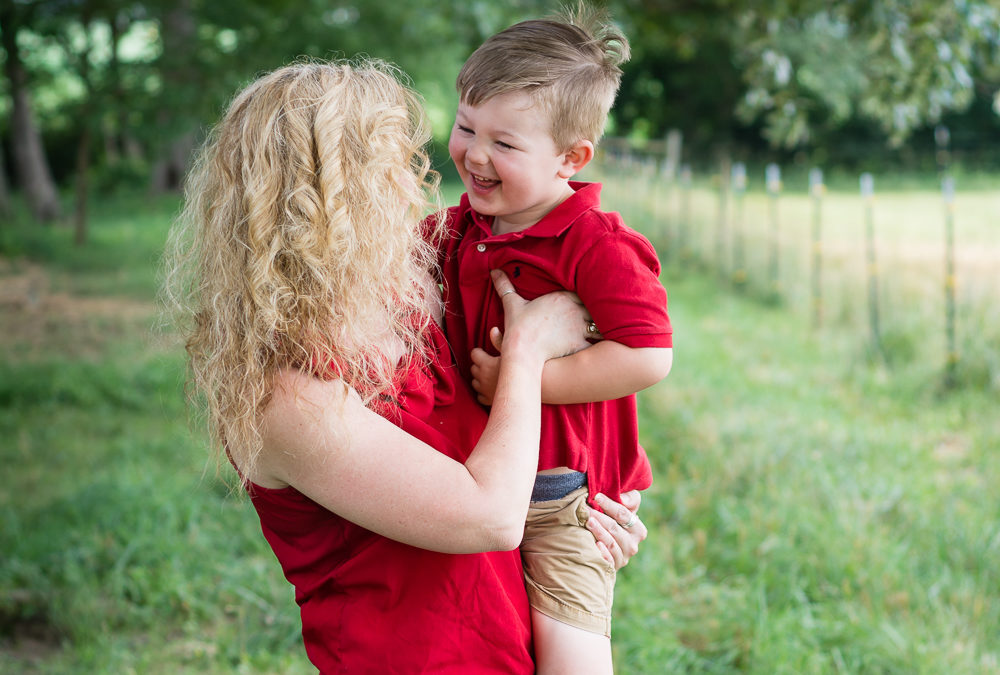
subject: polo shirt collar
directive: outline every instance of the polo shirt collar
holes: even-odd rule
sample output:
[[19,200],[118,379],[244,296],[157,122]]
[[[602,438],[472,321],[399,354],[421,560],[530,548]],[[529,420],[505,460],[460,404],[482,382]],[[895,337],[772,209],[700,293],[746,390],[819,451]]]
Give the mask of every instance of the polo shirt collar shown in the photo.
[[[582,213],[600,207],[600,194],[602,185],[598,183],[575,181],[568,183],[575,193],[558,205],[535,224],[525,230],[514,234],[544,238],[558,236],[564,233]],[[460,203],[460,209],[463,216],[489,233],[491,231],[492,217],[484,216],[472,210],[467,194],[463,194]]]

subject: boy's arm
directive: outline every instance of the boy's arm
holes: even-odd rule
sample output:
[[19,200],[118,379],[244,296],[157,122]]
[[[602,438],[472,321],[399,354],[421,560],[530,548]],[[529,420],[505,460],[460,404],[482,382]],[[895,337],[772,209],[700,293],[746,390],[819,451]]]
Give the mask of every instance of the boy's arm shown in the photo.
[[[575,283],[567,286],[578,294],[601,332],[602,341],[574,354],[547,362],[543,373],[542,402],[552,404],[568,404],[612,400],[626,396],[648,387],[666,377],[672,365],[671,331],[665,290],[659,282],[660,264],[652,245],[640,234],[627,228],[621,228],[596,239],[574,265]],[[499,362],[479,348],[471,352],[473,385],[482,404],[490,405]],[[493,327],[489,337],[497,351],[502,351],[500,331]],[[608,270],[615,270],[614,283],[609,283]],[[626,343],[645,346],[629,347]]]
[[[542,402],[552,404],[567,404],[611,400],[633,394],[654,384],[666,377],[672,367],[672,348],[632,348],[611,340],[604,340],[571,355],[548,361],[543,371]],[[500,358],[488,354],[479,348],[472,351],[473,386],[482,404],[490,405],[495,388]]]
[[592,346],[562,358],[550,360],[543,369],[542,402],[552,404],[568,404],[612,400],[633,394],[657,383],[667,376],[672,366],[672,348],[633,348],[612,340],[602,340]]

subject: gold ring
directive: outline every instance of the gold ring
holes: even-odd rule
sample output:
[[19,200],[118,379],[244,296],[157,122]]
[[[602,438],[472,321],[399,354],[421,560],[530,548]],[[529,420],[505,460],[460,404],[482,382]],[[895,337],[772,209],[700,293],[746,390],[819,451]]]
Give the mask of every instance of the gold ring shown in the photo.
[[589,321],[587,328],[587,334],[597,334],[598,330],[595,321]]

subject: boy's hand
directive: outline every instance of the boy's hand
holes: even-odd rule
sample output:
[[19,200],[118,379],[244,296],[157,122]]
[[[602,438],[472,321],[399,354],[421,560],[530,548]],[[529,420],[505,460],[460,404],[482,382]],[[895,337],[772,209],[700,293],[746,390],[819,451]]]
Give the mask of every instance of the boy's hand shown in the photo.
[[[474,348],[471,353],[472,364],[471,368],[472,386],[477,393],[479,402],[488,406],[492,405],[493,399],[496,389],[500,366],[500,357],[491,355],[479,348]],[[495,330],[499,336],[499,331]]]

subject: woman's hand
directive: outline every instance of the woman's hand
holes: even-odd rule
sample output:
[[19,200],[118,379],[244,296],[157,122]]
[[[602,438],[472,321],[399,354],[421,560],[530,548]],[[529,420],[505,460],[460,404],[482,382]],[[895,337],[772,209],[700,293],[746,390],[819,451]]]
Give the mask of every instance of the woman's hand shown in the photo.
[[576,295],[567,291],[548,293],[529,302],[519,296],[506,274],[499,270],[493,270],[491,274],[495,288],[503,303],[505,324],[503,337],[492,329],[490,338],[499,350],[505,335],[508,340],[515,333],[527,332],[540,349],[547,359],[554,358],[573,353],[588,346],[586,339],[586,311],[582,303]]
[[637,515],[641,500],[640,492],[634,490],[621,495],[622,503],[615,502],[602,494],[596,495],[595,500],[604,512],[603,514],[593,509],[586,525],[595,537],[597,546],[603,557],[617,569],[622,569],[638,551],[639,545],[648,536],[648,530]]
[[[567,291],[552,292],[528,302],[519,296],[508,278],[502,271],[494,270],[492,276],[496,290],[504,305],[505,331],[501,332],[497,326],[490,330],[490,339],[497,351],[502,351],[504,335],[516,331],[522,331],[537,342],[546,359],[555,358],[576,352],[589,346],[588,337],[594,338],[594,332],[588,332],[589,318],[578,296]],[[491,406],[499,374],[499,359],[476,347],[471,353],[473,384],[481,403]]]

